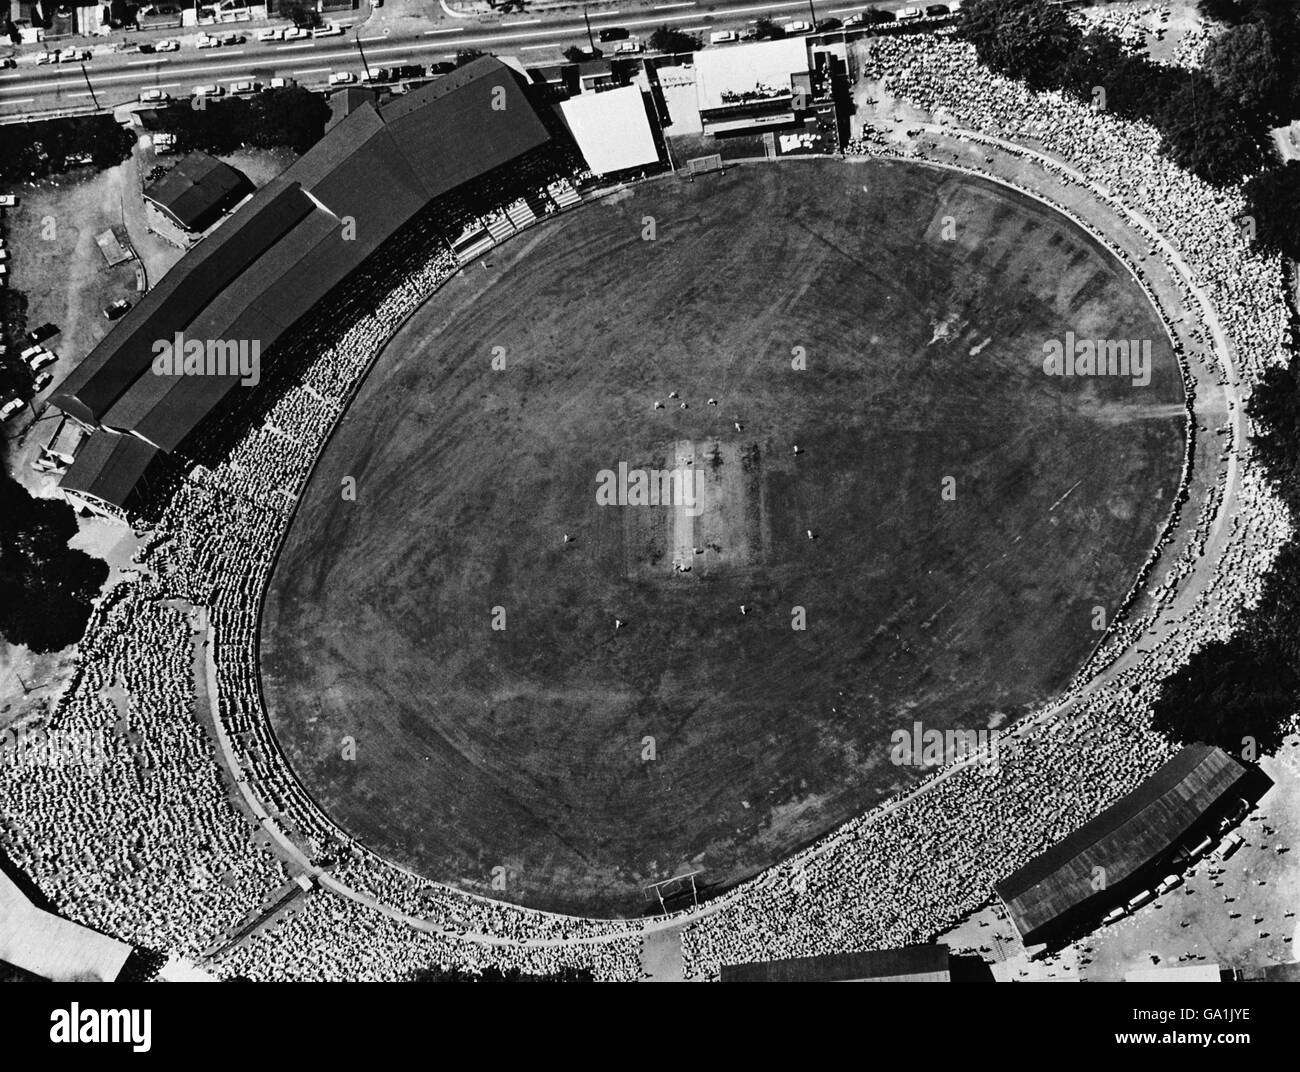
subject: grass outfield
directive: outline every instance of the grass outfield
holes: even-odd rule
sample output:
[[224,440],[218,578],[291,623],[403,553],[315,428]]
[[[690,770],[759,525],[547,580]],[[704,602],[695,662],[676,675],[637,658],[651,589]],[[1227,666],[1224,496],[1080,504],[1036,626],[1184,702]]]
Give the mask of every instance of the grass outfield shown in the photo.
[[[645,908],[643,885],[692,869],[713,889],[753,874],[926,773],[889,761],[895,729],[998,726],[1060,690],[1097,641],[1093,607],[1117,607],[1166,519],[1180,472],[1184,429],[1180,375],[1154,312],[1119,264],[1056,213],[992,185],[913,164],[823,162],[740,168],[692,184],[660,180],[540,225],[467,270],[424,307],[384,352],[332,440],[301,503],[271,585],[263,617],[263,678],[275,730],[305,785],[347,830],[378,851],[433,878],[492,896],[581,915],[635,915]],[[1113,377],[1050,378],[1041,370],[1044,340],[1077,337],[1154,340],[1154,376],[1146,388]],[[674,506],[599,506],[595,494],[600,470],[669,468],[678,457],[702,471],[698,517]],[[805,608],[806,630],[791,629],[793,607]],[[505,630],[492,630],[492,608],[505,607]],[[356,502],[340,494],[347,476],[356,479]],[[807,369],[790,368],[794,348],[806,353]],[[945,477],[955,477],[956,499],[941,497]]]

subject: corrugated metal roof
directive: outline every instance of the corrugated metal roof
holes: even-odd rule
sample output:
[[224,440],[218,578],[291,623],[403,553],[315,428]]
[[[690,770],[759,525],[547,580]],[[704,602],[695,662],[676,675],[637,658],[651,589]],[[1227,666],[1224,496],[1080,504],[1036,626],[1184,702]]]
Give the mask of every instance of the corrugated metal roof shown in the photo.
[[90,495],[118,507],[126,506],[138,484],[158,455],[156,449],[131,435],[120,435],[105,431],[97,431],[91,435],[60,482],[60,488]]
[[[1170,852],[1193,827],[1246,777],[1246,769],[1218,748],[1203,744],[1188,745],[1142,784],[1079,829],[996,884],[995,889],[1013,915],[1023,938],[1031,942],[1063,915],[1124,882],[1149,863]],[[1098,889],[1097,874],[1105,875],[1104,888]]]
[[231,166],[205,153],[198,152],[185,157],[168,170],[166,174],[145,188],[144,196],[172,216],[189,231],[198,232],[205,230],[229,207],[254,190],[247,177]]

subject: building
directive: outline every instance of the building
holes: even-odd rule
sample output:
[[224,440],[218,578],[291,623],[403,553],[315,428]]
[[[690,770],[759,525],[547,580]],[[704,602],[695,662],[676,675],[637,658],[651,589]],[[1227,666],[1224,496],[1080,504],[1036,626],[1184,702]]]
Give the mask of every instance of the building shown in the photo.
[[722,965],[720,971],[721,982],[815,982],[838,981],[865,982],[950,982],[949,946],[941,944],[907,946],[893,949],[788,959],[769,962]]
[[275,372],[276,343],[383,246],[435,203],[472,185],[491,186],[501,169],[518,167],[529,154],[546,151],[552,136],[524,92],[522,80],[493,57],[483,57],[432,83],[380,106],[361,99],[314,147],[278,177],[256,191],[222,226],[200,241],[117,324],[53,393],[51,403],[95,431],[60,484],[75,503],[116,517],[126,513],[168,468],[166,457],[179,452],[247,377],[237,370],[205,375],[154,374],[156,343],[196,339],[217,357],[239,347],[258,355],[260,380]]
[[1092,924],[1163,877],[1162,870],[1180,868],[1190,850],[1221,814],[1238,806],[1249,771],[1221,750],[1203,743],[1185,747],[1141,785],[1055,845],[997,883],[995,888],[1027,946],[1067,934],[1082,924]]
[[557,107],[564,123],[594,175],[604,175],[654,167],[660,164],[660,153],[651,124],[644,94],[635,84],[596,93],[587,93],[564,100]]
[[4,871],[0,869],[0,959],[36,976],[57,982],[97,981],[110,982],[116,980],[131,954],[131,946],[37,907]]
[[809,75],[808,47],[805,38],[796,36],[769,41],[700,50],[694,57],[696,88],[700,120],[705,134],[747,132],[792,124],[809,105],[806,97]]
[[1173,982],[1203,982],[1220,983],[1222,979],[1218,964],[1199,964],[1173,967],[1140,969],[1127,972],[1124,977],[1124,982],[1152,982],[1156,983]]
[[181,229],[192,234],[205,231],[253,192],[253,186],[245,175],[229,165],[205,153],[195,152],[180,160],[160,178],[146,186],[143,192],[144,199]]

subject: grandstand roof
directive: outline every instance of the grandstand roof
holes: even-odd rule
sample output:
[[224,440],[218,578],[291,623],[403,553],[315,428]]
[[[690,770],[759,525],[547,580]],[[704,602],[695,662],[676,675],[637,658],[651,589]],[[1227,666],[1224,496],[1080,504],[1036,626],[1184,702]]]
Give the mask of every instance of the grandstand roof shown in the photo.
[[96,432],[89,437],[59,484],[62,489],[87,495],[119,507],[124,506],[158,454],[155,448],[131,435],[120,435],[108,432]]
[[1102,868],[1110,890],[1171,851],[1222,799],[1232,793],[1247,775],[1246,769],[1220,749],[1202,743],[1185,747],[1141,785],[1055,845],[996,884],[995,889],[1009,909],[1023,939],[1029,943],[1044,936],[1053,923],[1094,897],[1106,894],[1095,888],[1096,868]]
[[561,115],[593,174],[601,175],[658,163],[659,155],[641,91],[637,86],[631,85],[616,89],[572,97],[558,104]]
[[788,959],[769,962],[722,965],[720,971],[721,982],[881,981],[900,982],[950,982],[949,946],[941,944],[922,944],[882,950]]
[[[175,450],[234,387],[239,377],[161,377],[150,374],[155,343],[181,332],[193,339],[258,342],[263,358],[281,335],[433,199],[546,143],[550,137],[523,90],[519,76],[492,57],[484,57],[382,108],[362,99],[285,173],[255,193],[222,227],[201,241],[124,317],[52,395],[54,404],[83,422],[136,433],[167,452]],[[104,491],[124,493],[124,483],[101,474],[95,477]]]
[[195,152],[180,160],[164,175],[144,189],[144,197],[170,216],[184,229],[195,233],[205,230],[226,210],[253,190],[252,184],[240,171],[205,153]]
[[261,188],[227,223],[192,249],[126,314],[52,394],[52,403],[87,424],[98,424],[110,407],[147,371],[153,359],[153,343],[185,328],[210,302],[268,248],[313,210],[313,203],[295,183],[280,178]]
[[58,982],[89,981],[115,981],[130,955],[131,946],[39,908],[33,904],[9,876],[0,869],[0,959],[38,976]]
[[753,92],[761,87],[790,93],[792,74],[808,71],[809,65],[806,39],[797,36],[768,41],[697,51],[694,60],[698,102],[701,112],[728,106],[733,103],[723,99],[725,94]]

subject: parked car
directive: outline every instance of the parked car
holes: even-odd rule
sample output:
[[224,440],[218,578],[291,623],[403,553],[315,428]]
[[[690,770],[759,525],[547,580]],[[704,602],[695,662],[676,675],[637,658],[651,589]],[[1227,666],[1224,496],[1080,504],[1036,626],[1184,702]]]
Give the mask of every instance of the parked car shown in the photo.
[[19,354],[22,361],[27,362],[33,359],[41,353],[44,349],[41,345],[30,345]]
[[947,16],[949,13],[949,7],[945,4],[930,4],[925,9],[925,14],[929,17],[936,17]]
[[857,12],[847,17],[843,23],[844,27],[849,28],[855,27],[865,22],[865,16],[863,12]]
[[47,350],[42,350],[39,354],[31,359],[26,363],[33,373],[38,373],[44,368],[57,362],[58,358],[57,355]]
[[714,45],[733,42],[737,40],[737,34],[733,31],[715,31],[710,34],[709,43]]
[[342,35],[344,31],[342,27],[335,24],[327,24],[326,26],[320,27],[313,30],[311,34],[313,38],[336,36]]
[[172,39],[166,39],[155,42],[154,47],[157,52],[170,52],[177,51],[181,48],[179,41]]
[[1169,892],[1178,886],[1182,884],[1183,880],[1181,876],[1177,874],[1170,874],[1160,882],[1156,889],[1157,895],[1162,895]]
[[215,37],[204,34],[199,36],[196,42],[197,49],[207,49],[219,47],[221,43],[220,40]]
[[1102,920],[1102,925],[1109,925],[1122,919],[1126,914],[1125,909],[1121,906],[1113,909],[1104,916]]
[[599,30],[599,39],[602,43],[623,40],[629,37],[629,31],[621,27],[609,27]]
[[297,84],[293,78],[277,77],[271,79],[268,84],[268,88],[273,89],[283,89]]
[[272,28],[260,31],[257,36],[258,42],[270,42],[284,40],[285,29],[278,29]]
[[23,400],[10,396],[0,407],[0,421],[4,421],[10,419],[22,410],[24,406]]
[[237,95],[255,95],[260,89],[260,84],[254,81],[242,81],[232,84],[231,89],[232,94]]
[[1217,855],[1220,860],[1226,860],[1242,847],[1244,840],[1240,834],[1234,832],[1224,839],[1220,847]]
[[170,95],[161,89],[149,89],[140,92],[138,99],[139,103],[146,104],[168,103],[171,99]]
[[224,95],[224,88],[217,84],[206,84],[194,87],[193,94],[194,97],[218,97]]
[[899,9],[896,13],[896,20],[900,22],[912,21],[922,17],[922,12],[920,8],[916,7],[905,7]]
[[16,207],[18,203],[17,195],[9,194],[0,195],[0,207],[5,207],[9,208]]
[[440,76],[450,73],[456,69],[455,64],[449,61],[443,61],[430,64],[427,69],[429,75],[434,76]]
[[357,79],[354,73],[348,72],[334,72],[329,77],[328,83],[332,86],[337,85],[345,85],[355,83]]
[[54,374],[47,370],[36,375],[34,382],[34,393],[39,394],[48,388],[52,383],[54,379]]
[[812,32],[814,28],[810,22],[801,20],[795,20],[786,24],[785,28],[786,34],[804,34]]
[[240,34],[231,32],[221,35],[219,39],[221,45],[226,46],[232,46],[244,43],[245,37]]
[[111,321],[118,319],[126,313],[132,307],[132,303],[126,299],[118,299],[103,309],[103,313],[105,317]]
[[634,39],[620,42],[613,51],[617,54],[626,54],[637,53],[641,51],[643,47],[640,41]]
[[300,27],[293,27],[286,30],[284,34],[284,40],[297,40],[310,37],[310,30]]
[[30,343],[35,344],[41,343],[50,338],[60,333],[60,329],[55,325],[51,323],[47,323],[27,332],[25,337]]
[[57,62],[57,52],[46,51],[39,54],[36,61],[37,65],[45,65]]

